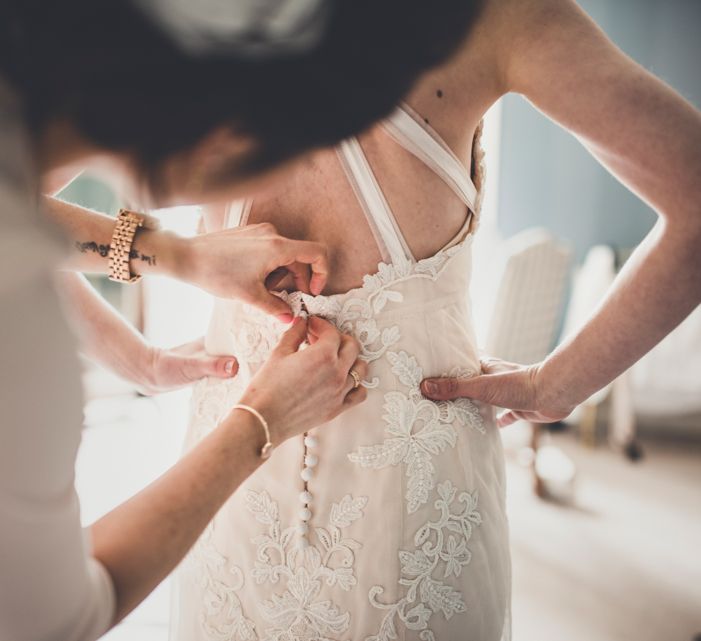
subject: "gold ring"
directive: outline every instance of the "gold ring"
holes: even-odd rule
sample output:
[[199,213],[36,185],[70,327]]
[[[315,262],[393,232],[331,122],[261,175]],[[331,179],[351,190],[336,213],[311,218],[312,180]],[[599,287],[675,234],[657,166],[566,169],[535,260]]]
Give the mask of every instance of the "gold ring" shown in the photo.
[[354,388],[354,390],[358,388],[361,384],[361,378],[359,374],[353,369],[349,370],[349,375],[353,378],[354,382],[353,390]]

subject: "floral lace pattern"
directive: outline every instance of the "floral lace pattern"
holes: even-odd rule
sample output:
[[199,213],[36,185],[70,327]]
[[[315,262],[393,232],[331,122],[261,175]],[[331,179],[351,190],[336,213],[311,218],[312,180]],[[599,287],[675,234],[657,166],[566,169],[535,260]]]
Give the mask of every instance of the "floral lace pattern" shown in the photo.
[[239,360],[251,363],[260,363],[265,361],[277,344],[285,328],[284,324],[275,318],[248,304],[242,304],[241,313],[243,321],[236,329],[232,329],[232,336],[234,340],[236,355]]
[[215,548],[211,540],[213,527],[211,522],[194,547],[188,559],[197,574],[197,579],[204,596],[199,617],[199,622],[202,630],[211,641],[257,641],[258,637],[255,631],[253,622],[244,616],[241,603],[237,593],[244,585],[244,577],[240,568],[232,563]]
[[225,417],[232,406],[237,403],[244,389],[245,385],[243,377],[240,375],[232,379],[204,378],[196,383],[194,387],[191,402],[191,415],[190,420],[192,435],[195,441],[199,441],[217,425]]
[[353,569],[355,558],[354,551],[361,547],[360,543],[344,536],[343,530],[363,516],[363,510],[367,503],[367,497],[354,498],[348,494],[332,505],[328,527],[315,527],[317,545],[298,546],[295,527],[282,528],[277,503],[271,500],[267,492],[247,491],[246,496],[247,506],[258,522],[267,526],[267,532],[256,537],[253,542],[257,547],[256,563],[252,575],[258,584],[268,582],[272,585],[284,584],[284,592],[272,593],[272,598],[261,603],[260,607],[263,618],[272,626],[264,632],[267,641],[333,641],[329,636],[348,631],[350,624],[350,613],[341,611],[332,601],[319,599],[322,583],[348,592],[357,582]]
[[[296,524],[283,528],[277,503],[265,491],[244,493],[247,509],[266,530],[251,540],[256,548],[255,566],[245,580],[270,585],[269,597],[258,604],[258,626],[245,616],[237,592],[244,588],[244,576],[240,568],[231,564],[204,536],[195,551],[204,596],[200,620],[201,628],[212,641],[333,641],[351,630],[351,614],[329,598],[329,588],[348,592],[356,586],[355,554],[362,544],[344,534],[344,529],[362,517],[368,498],[348,495],[332,505],[327,526],[310,529],[309,544],[301,547]],[[449,261],[466,243],[461,243],[422,262],[378,266],[378,273],[365,277],[362,287],[343,295],[314,297],[299,292],[284,296],[296,313],[306,312],[328,318],[343,332],[355,335],[361,344],[361,357],[370,362],[386,356],[394,376],[407,390],[384,393],[383,418],[386,436],[382,443],[359,447],[347,457],[362,468],[377,469],[403,464],[408,482],[405,496],[407,513],[415,513],[436,496],[437,474],[436,457],[456,445],[460,426],[486,432],[478,409],[470,400],[432,402],[422,396],[419,386],[424,374],[416,358],[403,351],[392,351],[401,338],[399,326],[380,327],[376,317],[391,304],[403,302],[403,294],[393,286],[413,278],[437,279]],[[425,522],[414,536],[415,550],[399,550],[401,572],[397,582],[407,590],[395,603],[382,603],[383,586],[374,585],[367,594],[372,607],[385,611],[377,633],[365,641],[390,641],[397,638],[398,625],[419,632],[422,641],[435,641],[429,625],[432,615],[441,614],[447,619],[467,609],[461,593],[450,584],[450,578],[459,576],[472,557],[468,545],[473,527],[481,523],[476,494],[462,492],[455,501],[458,490],[447,480],[438,486],[434,507],[440,511],[439,519]],[[253,364],[265,360],[286,326],[249,305],[243,307],[245,316],[237,320],[238,330],[233,334],[239,358]],[[223,385],[218,381],[195,390],[195,423],[215,425],[240,391],[239,385]],[[453,370],[447,375],[473,375],[471,371]],[[378,386],[377,378],[365,386]]]
[[388,436],[382,443],[369,446],[360,446],[357,451],[348,455],[349,460],[366,468],[380,469],[390,465],[405,464],[408,480],[406,493],[407,511],[413,513],[426,503],[436,483],[436,470],[432,459],[449,447],[455,447],[457,439],[457,432],[454,424],[473,428],[484,433],[483,421],[475,405],[469,400],[433,402],[426,399],[421,395],[419,385],[423,378],[423,371],[415,358],[402,351],[386,353],[393,372],[402,384],[409,388],[408,394],[393,391],[385,394],[384,412],[385,430]]
[[[403,294],[393,289],[398,284],[414,278],[425,278],[436,280],[451,259],[472,240],[471,234],[463,241],[430,257],[416,262],[406,261],[396,264],[379,263],[377,273],[364,276],[362,286],[346,293],[328,296],[313,296],[299,292],[281,294],[282,298],[290,304],[294,312],[299,316],[303,304],[308,313],[320,316],[334,323],[340,331],[354,335],[361,343],[361,355],[366,361],[371,362],[383,356],[387,350],[397,343],[400,337],[398,325],[380,329],[374,316],[384,310],[389,303],[402,303]],[[265,362],[286,327],[283,323],[253,307],[244,305],[239,329],[233,335],[236,354],[241,359],[253,363]]]
[[433,503],[440,514],[437,520],[427,522],[419,528],[414,537],[415,550],[400,550],[401,576],[399,583],[407,588],[406,595],[394,603],[382,603],[378,598],[384,591],[383,586],[373,586],[369,592],[369,601],[374,607],[387,611],[377,633],[364,641],[390,641],[398,638],[397,623],[410,630],[420,631],[419,638],[423,641],[435,641],[435,636],[428,626],[432,616],[440,612],[447,621],[456,613],[465,612],[466,605],[460,593],[444,581],[452,576],[459,577],[463,569],[471,561],[471,553],[467,546],[475,527],[482,523],[481,515],[477,510],[478,498],[477,493],[461,492],[457,497],[458,504],[463,504],[462,509],[455,505],[457,490],[449,480],[438,485],[438,499]]

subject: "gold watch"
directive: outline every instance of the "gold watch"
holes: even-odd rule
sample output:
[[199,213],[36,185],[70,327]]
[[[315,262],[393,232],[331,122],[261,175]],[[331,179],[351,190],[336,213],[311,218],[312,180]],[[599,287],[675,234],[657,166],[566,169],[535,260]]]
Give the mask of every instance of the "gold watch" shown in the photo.
[[108,255],[109,265],[108,275],[111,280],[124,283],[134,283],[141,279],[141,275],[132,274],[130,267],[131,252],[135,234],[139,228],[158,229],[158,224],[156,220],[148,216],[125,209],[120,209],[111,241]]

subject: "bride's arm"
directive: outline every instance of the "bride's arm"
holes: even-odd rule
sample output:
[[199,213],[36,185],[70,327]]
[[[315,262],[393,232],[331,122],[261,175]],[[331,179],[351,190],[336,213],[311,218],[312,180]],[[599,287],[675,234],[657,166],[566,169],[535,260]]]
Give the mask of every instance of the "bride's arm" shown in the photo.
[[701,114],[673,90],[620,52],[572,0],[511,0],[502,4],[506,25],[501,31],[503,57],[501,63],[505,90],[521,93],[545,114],[578,137],[587,148],[615,176],[659,214],[658,224],[630,258],[601,305],[582,328],[542,363],[529,368],[498,365],[491,374],[468,381],[431,381],[437,388],[424,384],[424,392],[435,399],[465,395],[516,410],[503,423],[524,416],[531,420],[555,420],[569,413],[572,408],[622,373],[668,334],[701,302]]

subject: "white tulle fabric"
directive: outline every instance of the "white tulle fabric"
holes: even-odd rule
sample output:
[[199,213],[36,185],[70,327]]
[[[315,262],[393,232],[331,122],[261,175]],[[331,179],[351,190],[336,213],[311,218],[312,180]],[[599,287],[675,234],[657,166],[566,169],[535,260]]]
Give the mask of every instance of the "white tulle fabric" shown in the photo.
[[[422,397],[418,386],[424,376],[475,373],[479,367],[468,296],[472,235],[462,235],[430,259],[415,261],[409,256],[378,265],[378,272],[365,278],[362,287],[336,296],[291,295],[292,305],[333,321],[341,330],[357,337],[369,366],[367,401],[313,432],[318,460],[308,485],[312,498],[307,547],[299,546],[300,472],[304,446],[301,436],[277,447],[269,461],[244,483],[217,515],[178,572],[171,639],[179,641],[310,641],[315,640],[390,641],[396,639],[430,641],[508,641],[510,637],[510,568],[502,450],[491,407],[478,407],[468,400],[434,403]],[[186,447],[191,447],[222,420],[284,331],[284,325],[248,306],[232,301],[217,301],[207,337],[207,348],[214,353],[236,353],[240,362],[239,375],[233,381],[203,380],[195,389]],[[405,245],[386,220],[375,225],[395,257]],[[363,175],[354,175],[362,190],[373,199]],[[419,134],[414,142],[426,150],[432,146]]]

